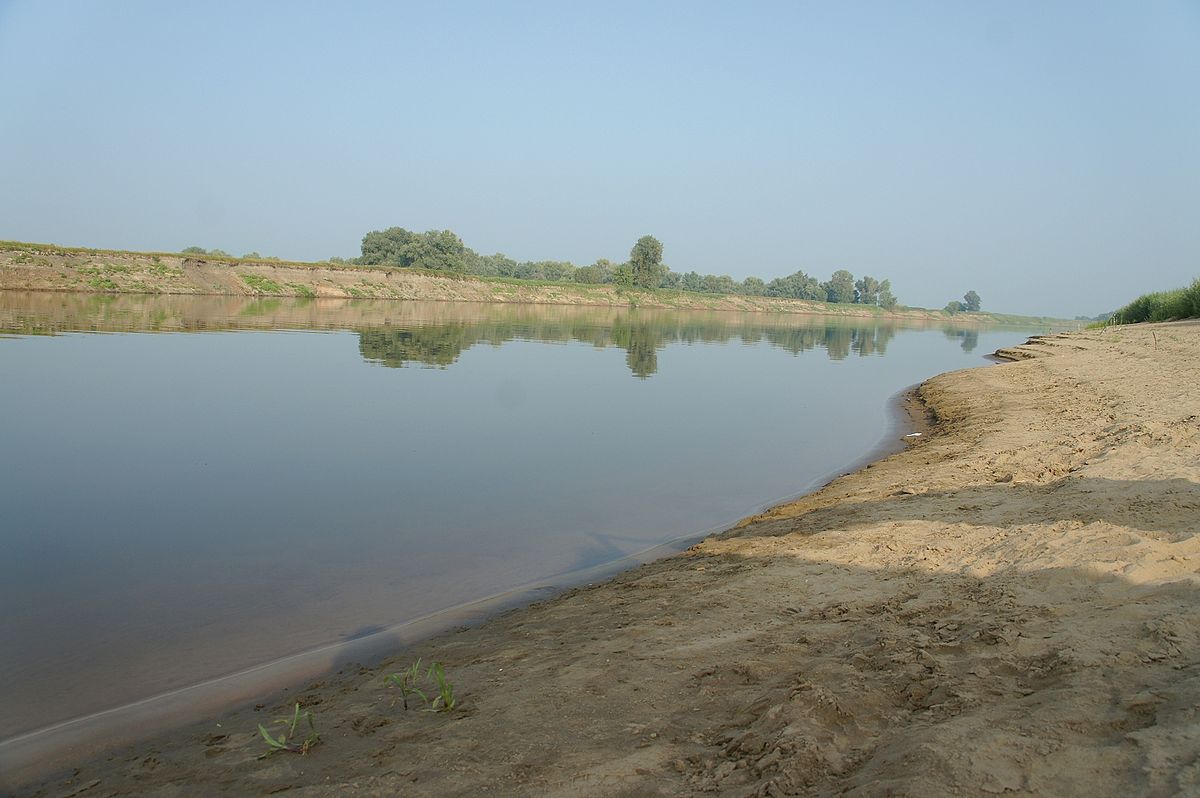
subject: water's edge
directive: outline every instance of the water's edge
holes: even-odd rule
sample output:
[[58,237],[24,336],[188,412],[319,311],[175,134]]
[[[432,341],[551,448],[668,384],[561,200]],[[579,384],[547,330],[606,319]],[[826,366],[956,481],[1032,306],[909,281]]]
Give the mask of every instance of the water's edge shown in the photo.
[[[136,745],[161,734],[193,725],[200,718],[209,718],[240,704],[278,700],[286,691],[343,668],[377,664],[415,644],[454,629],[476,626],[501,613],[555,597],[573,588],[602,581],[640,565],[681,552],[705,538],[728,529],[732,523],[723,523],[698,532],[684,535],[612,561],[583,569],[554,575],[388,627],[357,639],[336,642],[113,708],[48,726],[0,741],[0,772],[17,784],[47,777],[71,762],[76,762],[127,746]],[[886,403],[887,424],[884,434],[871,449],[847,465],[812,481],[797,492],[750,509],[738,517],[749,517],[821,489],[831,481],[905,449],[904,433],[914,430],[927,434],[928,426],[923,407],[915,399],[916,384],[890,396]]]

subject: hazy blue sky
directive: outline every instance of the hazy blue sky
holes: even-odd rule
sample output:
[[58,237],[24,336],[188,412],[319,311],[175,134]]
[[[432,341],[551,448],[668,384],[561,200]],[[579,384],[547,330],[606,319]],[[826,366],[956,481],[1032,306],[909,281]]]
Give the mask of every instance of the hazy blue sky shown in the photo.
[[0,2],[0,238],[119,248],[175,250],[192,244],[303,259],[356,255],[363,232],[387,226],[454,229],[473,249],[522,259],[623,260],[638,235],[657,235],[672,268],[770,279],[802,268],[823,278],[836,268],[891,278],[901,302],[937,307],[975,288],[988,309],[1087,316],[1119,305],[1145,290],[1183,285],[1200,272],[1200,2],[694,3],[336,3]]

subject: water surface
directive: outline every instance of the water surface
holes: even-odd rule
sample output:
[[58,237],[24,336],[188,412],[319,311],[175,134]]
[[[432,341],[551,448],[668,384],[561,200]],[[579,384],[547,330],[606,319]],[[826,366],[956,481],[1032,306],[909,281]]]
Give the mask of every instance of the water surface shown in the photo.
[[0,293],[0,506],[0,739],[379,629],[528,582],[607,562],[671,539],[725,526],[755,509],[808,488],[859,458],[889,433],[885,402],[898,391],[938,372],[982,364],[982,354],[1022,341],[1030,330],[957,330],[821,317],[635,311],[623,309],[374,302]]

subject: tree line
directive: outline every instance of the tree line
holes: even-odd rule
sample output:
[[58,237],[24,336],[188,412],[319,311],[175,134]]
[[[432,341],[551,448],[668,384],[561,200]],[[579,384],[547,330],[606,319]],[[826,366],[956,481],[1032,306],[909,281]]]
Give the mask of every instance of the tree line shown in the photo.
[[[587,284],[611,284],[624,287],[657,288],[704,293],[777,297],[838,303],[855,303],[893,309],[899,304],[889,281],[865,275],[857,279],[846,269],[837,270],[825,282],[802,271],[768,281],[752,276],[738,282],[729,276],[674,271],[662,262],[663,246],[654,236],[642,236],[632,247],[628,260],[619,263],[602,258],[585,267],[564,261],[517,261],[502,254],[482,255],[467,247],[459,236],[450,230],[410,231],[399,226],[368,232],[362,239],[361,256],[349,262],[365,265],[392,266],[454,272],[489,277]],[[334,257],[333,262],[348,262]]]

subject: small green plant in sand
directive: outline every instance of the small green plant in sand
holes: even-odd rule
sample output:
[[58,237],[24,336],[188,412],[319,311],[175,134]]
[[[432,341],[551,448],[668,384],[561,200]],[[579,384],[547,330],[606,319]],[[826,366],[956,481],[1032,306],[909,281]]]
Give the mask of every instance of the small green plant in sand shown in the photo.
[[[438,662],[433,662],[423,676],[421,672],[421,660],[419,659],[402,673],[393,673],[386,677],[385,683],[398,688],[401,693],[401,698],[404,708],[408,710],[408,697],[418,695],[425,704],[425,711],[436,712],[447,712],[453,710],[456,704],[453,684],[447,680],[443,665]],[[437,693],[431,701],[426,694],[417,684],[423,680],[431,683],[437,688]]]
[[434,662],[430,667],[427,676],[433,679],[438,689],[438,694],[430,704],[430,711],[452,711],[455,706],[454,686],[446,679],[442,663]]
[[[262,723],[258,725],[259,732],[269,749],[258,758],[265,758],[277,752],[284,752],[306,754],[312,747],[320,742],[320,737],[315,728],[311,711],[306,710],[301,712],[300,704],[296,702],[292,717],[276,719],[275,723],[287,727],[275,737]],[[308,734],[301,739],[299,735],[303,732],[301,722],[307,722]]]
[[421,660],[417,659],[404,673],[391,673],[384,682],[398,688],[401,694],[401,699],[404,710],[408,709],[408,698],[412,695],[417,695],[428,705],[428,699],[424,693],[417,685],[420,678],[420,668]]

